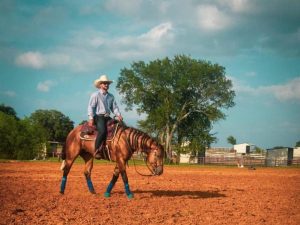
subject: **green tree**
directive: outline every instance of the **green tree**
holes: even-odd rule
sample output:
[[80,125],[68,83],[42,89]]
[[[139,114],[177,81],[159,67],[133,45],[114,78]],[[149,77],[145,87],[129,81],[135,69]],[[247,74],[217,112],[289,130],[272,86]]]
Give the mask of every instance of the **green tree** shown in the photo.
[[30,119],[32,123],[44,128],[47,132],[49,141],[53,141],[64,142],[68,134],[74,127],[74,122],[69,119],[70,118],[66,116],[60,112],[56,110],[37,110],[31,114],[29,118]]
[[19,121],[19,131],[18,135],[15,140],[17,145],[17,147],[15,150],[14,154],[14,158],[19,159],[31,159],[35,158],[38,154],[39,153],[43,151],[45,143],[47,143],[47,130],[37,124],[32,123],[29,118],[26,118]]
[[236,145],[237,141],[236,140],[233,136],[229,136],[227,139],[227,142],[232,145]]
[[47,138],[46,132],[44,129],[33,124],[26,118],[22,120],[17,120],[13,115],[9,115],[2,112],[0,112],[0,158],[9,159],[17,159],[21,160],[26,159],[34,159],[38,152],[42,150],[42,144],[46,142]]
[[5,104],[1,104],[0,107],[0,111],[8,115],[10,115],[14,117],[15,119],[19,119],[17,116],[16,111],[12,107],[4,105]]
[[295,148],[296,147],[300,147],[300,141],[296,142]]
[[182,55],[178,55],[172,60],[168,58],[158,59],[147,64],[142,61],[133,63],[130,68],[123,68],[117,83],[117,88],[123,97],[123,101],[126,105],[126,110],[132,110],[134,106],[139,114],[144,113],[147,119],[139,121],[139,126],[146,131],[157,136],[165,146],[166,151],[169,157],[171,156],[171,147],[173,142],[179,146],[184,142],[188,141],[204,148],[216,139],[209,132],[214,122],[225,118],[225,114],[220,110],[234,106],[233,98],[236,95],[232,89],[232,83],[225,75],[225,67],[205,61],[193,59],[188,56]]
[[0,141],[1,139],[0,146],[0,158],[9,159],[13,159],[14,157],[15,149],[17,149],[17,143],[15,140],[18,135],[19,131],[18,122],[12,115],[9,115],[1,111],[0,112]]
[[255,153],[262,154],[266,153],[265,152],[265,150],[264,149],[257,146],[255,148]]

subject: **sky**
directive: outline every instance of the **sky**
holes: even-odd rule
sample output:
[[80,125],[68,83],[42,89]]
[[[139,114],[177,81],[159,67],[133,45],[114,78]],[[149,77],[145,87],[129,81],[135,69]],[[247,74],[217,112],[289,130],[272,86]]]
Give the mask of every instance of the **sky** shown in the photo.
[[172,59],[175,55],[184,54],[196,59],[218,63],[226,68],[226,76],[232,80],[236,94],[234,107],[224,111],[227,119],[215,122],[212,131],[218,139],[213,147],[231,147],[227,140],[228,136],[236,137],[237,143],[249,143],[265,149],[277,146],[294,147],[300,136],[300,1],[296,0],[163,0],[101,0],[78,1],[64,0],[58,1],[44,0],[0,0],[0,103],[14,108],[20,118],[27,117],[37,109],[54,109],[61,112],[77,124],[87,119],[87,106],[90,94],[96,90],[92,82],[102,74],[107,74],[109,78],[115,81],[110,88],[117,100],[125,121],[132,126],[136,126],[136,121],[143,118],[134,111],[126,112],[122,99],[115,87],[121,69],[130,67],[133,62],[140,61],[146,62],[167,57]]

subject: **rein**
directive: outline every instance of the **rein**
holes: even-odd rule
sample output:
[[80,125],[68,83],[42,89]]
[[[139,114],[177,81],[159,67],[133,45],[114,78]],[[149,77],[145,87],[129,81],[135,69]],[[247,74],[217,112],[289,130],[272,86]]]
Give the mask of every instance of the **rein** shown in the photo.
[[[156,176],[152,173],[153,174],[143,174],[141,173],[137,170],[134,158],[132,156],[132,158],[134,165],[135,170],[139,175],[144,176],[151,177],[152,176]],[[149,167],[147,163],[145,163],[150,172],[152,171],[150,170]]]
[[[131,153],[132,158],[135,170],[139,175],[144,176],[151,177],[149,176],[154,176],[156,175],[152,173],[150,174],[143,174],[141,173],[137,170],[135,161],[133,156],[133,152],[134,152],[132,148],[131,147],[130,142],[129,144],[129,139],[126,135],[126,143]],[[151,171],[147,163],[147,162],[145,163],[150,172],[151,172]]]

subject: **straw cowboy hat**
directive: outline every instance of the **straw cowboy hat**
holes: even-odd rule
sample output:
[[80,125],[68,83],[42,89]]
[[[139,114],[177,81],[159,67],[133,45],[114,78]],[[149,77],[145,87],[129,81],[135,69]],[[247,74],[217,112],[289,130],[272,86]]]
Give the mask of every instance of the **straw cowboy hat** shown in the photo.
[[113,82],[114,81],[109,80],[107,76],[108,75],[101,75],[99,78],[94,81],[94,83],[95,87],[99,88],[99,85],[102,83],[109,83],[109,84]]

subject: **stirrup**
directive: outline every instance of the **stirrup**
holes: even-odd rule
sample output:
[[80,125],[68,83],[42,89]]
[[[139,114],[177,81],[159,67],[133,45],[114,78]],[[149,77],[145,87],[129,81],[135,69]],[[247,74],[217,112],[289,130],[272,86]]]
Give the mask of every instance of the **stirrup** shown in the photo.
[[94,154],[94,158],[98,159],[102,159],[103,157],[103,144],[101,144],[100,147],[97,148]]

